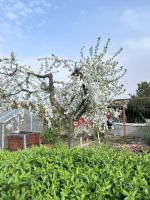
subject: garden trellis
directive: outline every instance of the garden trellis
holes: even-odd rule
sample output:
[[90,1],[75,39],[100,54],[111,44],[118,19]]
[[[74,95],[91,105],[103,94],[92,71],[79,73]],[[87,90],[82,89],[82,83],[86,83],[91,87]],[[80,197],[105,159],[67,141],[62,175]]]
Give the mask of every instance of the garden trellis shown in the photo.
[[33,113],[28,111],[27,109],[14,109],[12,110],[6,111],[0,114],[0,147],[3,149],[6,143],[6,136],[13,133],[18,134],[21,132],[32,132],[37,133],[41,131],[43,127],[43,123],[40,118]]

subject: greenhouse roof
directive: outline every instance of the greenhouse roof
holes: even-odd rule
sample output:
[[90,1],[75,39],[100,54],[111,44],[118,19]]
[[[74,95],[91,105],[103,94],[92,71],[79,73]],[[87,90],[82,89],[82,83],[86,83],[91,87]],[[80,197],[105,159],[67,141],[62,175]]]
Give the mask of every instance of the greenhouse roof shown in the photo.
[[19,110],[18,109],[15,109],[7,111],[1,113],[0,116],[0,122],[1,124],[6,122],[10,120],[12,118],[18,114]]
[[[6,123],[8,121],[12,119],[10,118],[13,118],[18,115],[20,110],[18,109],[15,109],[11,110],[0,113],[0,124]],[[25,113],[31,114],[31,112],[28,111],[30,110],[24,109]],[[32,113],[32,117],[33,116],[36,117],[36,115]]]

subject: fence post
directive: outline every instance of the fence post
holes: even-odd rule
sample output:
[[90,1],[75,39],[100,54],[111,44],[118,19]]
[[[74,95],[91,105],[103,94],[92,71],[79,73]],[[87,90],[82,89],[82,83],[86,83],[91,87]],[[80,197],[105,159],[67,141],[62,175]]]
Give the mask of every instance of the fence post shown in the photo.
[[81,149],[83,145],[83,141],[81,136],[80,138],[80,145]]
[[124,141],[126,138],[127,134],[126,121],[125,107],[124,105],[123,108],[123,121],[124,135]]
[[33,118],[32,111],[30,114],[30,130],[32,133],[33,129],[33,121],[32,116]]
[[4,149],[5,143],[4,128],[4,124],[2,124],[2,149]]
[[98,142],[100,145],[100,137],[99,132],[97,132],[98,138]]

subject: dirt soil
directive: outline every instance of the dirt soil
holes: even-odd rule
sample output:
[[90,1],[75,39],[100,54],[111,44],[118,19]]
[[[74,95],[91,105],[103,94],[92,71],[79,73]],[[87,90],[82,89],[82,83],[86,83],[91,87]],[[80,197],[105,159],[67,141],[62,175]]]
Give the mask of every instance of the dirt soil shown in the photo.
[[114,143],[112,146],[112,148],[116,149],[121,147],[121,148],[125,149],[130,150],[136,153],[143,152],[147,151],[145,152],[150,153],[150,146],[145,144],[120,144]]
[[106,136],[105,143],[108,144],[114,148],[119,148],[119,147],[130,150],[136,153],[145,151],[149,153],[150,153],[150,145],[146,144],[141,138],[131,137],[126,137],[126,138],[119,136],[115,136],[115,137],[111,135],[107,135],[109,136]]

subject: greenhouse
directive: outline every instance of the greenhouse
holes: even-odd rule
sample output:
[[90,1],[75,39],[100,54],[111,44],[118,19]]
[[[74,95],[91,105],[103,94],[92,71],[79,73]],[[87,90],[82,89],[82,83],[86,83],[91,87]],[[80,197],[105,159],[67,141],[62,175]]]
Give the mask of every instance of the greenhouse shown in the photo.
[[18,134],[22,132],[32,132],[37,133],[41,131],[43,127],[43,124],[40,118],[33,113],[28,111],[27,109],[14,109],[1,113],[0,116],[0,148],[2,149],[4,148],[6,143],[7,143],[6,136],[15,133],[13,134]]

